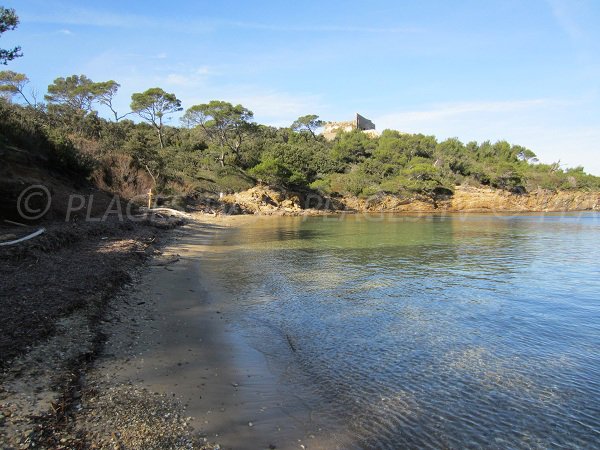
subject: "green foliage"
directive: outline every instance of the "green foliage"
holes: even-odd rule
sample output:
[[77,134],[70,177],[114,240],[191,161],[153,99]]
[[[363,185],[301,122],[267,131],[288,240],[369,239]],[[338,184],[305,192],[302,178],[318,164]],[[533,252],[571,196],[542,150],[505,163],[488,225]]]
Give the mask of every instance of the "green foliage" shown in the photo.
[[308,132],[312,137],[312,138],[317,139],[316,131],[323,126],[324,122],[316,115],[306,115],[300,117],[292,123],[291,128],[292,130],[300,133],[304,133]]
[[[112,80],[104,82],[94,82],[85,75],[73,75],[57,78],[48,88],[48,92],[44,97],[48,104],[48,111],[55,126],[62,127],[69,131],[90,137],[94,135],[100,126],[97,119],[98,113],[93,109],[95,104],[101,104],[109,107],[117,121],[127,115],[119,116],[113,107],[112,100],[120,85]],[[9,80],[8,75],[4,77],[4,84],[7,89],[13,88],[13,92],[18,92],[31,105],[22,90],[17,90],[15,86],[15,79]],[[94,126],[95,130],[90,130],[90,126]]]
[[18,147],[30,149],[36,153],[44,153],[46,148],[49,144],[48,137],[45,131],[44,122],[45,117],[41,112],[12,105],[0,99],[0,135],[4,141]]
[[114,108],[113,104],[113,100],[120,87],[118,83],[113,80],[108,81],[95,83],[93,87],[93,93],[96,99],[99,103],[108,107],[114,116],[116,122],[130,114],[132,114],[132,112],[120,115]]
[[249,170],[249,174],[255,177],[260,181],[267,184],[284,185],[288,183],[293,172],[284,164],[280,160],[271,157],[267,157],[257,165]]
[[200,127],[204,132],[208,139],[215,145],[221,148],[219,159],[221,166],[225,166],[225,157],[229,151],[234,157],[234,163],[239,163],[241,159],[242,145],[249,134],[256,130],[251,121],[253,118],[253,112],[239,104],[235,106],[228,102],[213,100],[206,104],[194,105],[187,110],[182,118],[182,122],[189,127]]
[[[338,193],[346,195],[369,195],[373,190],[374,183],[370,177],[363,171],[361,167],[357,165],[352,168],[349,172],[341,174],[337,173],[331,174],[328,178],[328,183],[329,189],[326,191],[333,193]],[[366,192],[366,188],[370,188],[368,193]]]
[[266,150],[263,154],[263,158],[285,161],[286,167],[302,179],[309,183],[315,180],[320,174],[324,174],[331,170],[331,162],[328,157],[328,153],[326,145],[319,141],[312,141],[306,142],[275,142],[265,146]]
[[96,160],[92,157],[78,150],[73,141],[59,131],[51,128],[48,133],[48,137],[51,151],[49,161],[50,165],[62,171],[66,171],[72,176],[79,178],[85,178],[89,177],[96,166]]
[[9,145],[29,150],[35,155],[46,159],[50,168],[76,179],[82,179],[88,177],[95,166],[96,162],[92,157],[79,151],[71,139],[60,129],[48,127],[45,122],[43,113],[37,110],[8,104],[0,100],[0,141],[5,145]]
[[25,74],[17,73],[13,71],[0,71],[0,92],[12,98],[18,94],[28,105],[33,106],[32,104],[24,92],[24,88],[29,82],[28,78]]
[[125,120],[117,122],[102,121],[101,126],[99,142],[100,146],[100,153],[104,154],[119,153],[128,139],[134,132],[135,128],[141,128],[140,126],[129,120]]
[[334,142],[331,152],[331,158],[337,170],[336,171],[342,172],[346,170],[352,165],[363,161],[370,157],[378,142],[359,130],[354,130],[349,132],[343,132],[339,133]]
[[420,193],[430,196],[434,195],[437,189],[442,188],[449,188],[453,185],[449,180],[444,177],[443,171],[433,165],[431,160],[423,157],[414,157],[398,175],[383,182],[380,187],[382,191],[392,194],[413,193]]
[[[290,127],[278,128],[254,124],[252,111],[243,106],[215,100],[190,107],[182,117],[183,128],[164,125],[166,115],[181,110],[181,100],[157,87],[132,95],[131,110],[144,121],[121,120],[130,113],[120,115],[112,105],[120,87],[116,81],[94,82],[82,74],[57,79],[48,88],[48,108],[32,103],[23,91],[29,81],[26,75],[4,70],[0,75],[0,90],[5,96],[22,98],[28,106],[24,107],[0,99],[0,144],[11,145],[44,155],[54,169],[86,178],[93,170],[92,179],[104,181],[104,188],[133,195],[152,184],[157,191],[175,196],[238,191],[250,187],[258,181],[275,185],[319,190],[332,195],[372,196],[382,193],[436,202],[439,197],[450,194],[457,184],[484,185],[519,193],[540,189],[563,190],[582,189],[589,190],[600,189],[600,178],[586,174],[581,167],[562,170],[558,164],[540,164],[534,152],[526,148],[503,141],[464,144],[455,137],[439,142],[432,136],[386,130],[378,137],[356,130],[339,133],[332,142],[315,133],[323,122],[314,114],[299,117]],[[101,118],[96,107],[110,109],[112,121]]]
[[165,114],[177,112],[182,110],[180,100],[176,98],[175,94],[167,93],[159,87],[149,89],[141,93],[134,93],[131,97],[132,101],[130,106],[132,111],[144,120],[148,122],[155,128],[158,133],[160,147],[164,148],[165,145],[163,133],[163,118]]
[[74,75],[67,77],[62,77],[55,79],[53,83],[48,86],[48,94],[45,95],[45,100],[51,105],[64,105],[75,111],[82,111],[87,112],[91,111],[93,103],[96,97],[94,93],[95,83],[90,79],[84,75]]
[[[0,35],[7,31],[14,30],[19,23],[19,19],[14,9],[8,8],[0,7]],[[9,61],[22,56],[21,49],[19,46],[12,49],[0,49],[0,64],[6,65]]]
[[599,178],[585,173],[583,167],[579,166],[579,167],[568,169],[564,172],[563,181],[561,184],[560,189],[576,189],[591,190],[600,188],[600,182]]
[[159,185],[161,175],[163,174],[165,166],[165,159],[149,134],[147,126],[134,129],[128,137],[123,146],[124,152],[130,155],[138,168],[145,170],[151,177],[155,185]]

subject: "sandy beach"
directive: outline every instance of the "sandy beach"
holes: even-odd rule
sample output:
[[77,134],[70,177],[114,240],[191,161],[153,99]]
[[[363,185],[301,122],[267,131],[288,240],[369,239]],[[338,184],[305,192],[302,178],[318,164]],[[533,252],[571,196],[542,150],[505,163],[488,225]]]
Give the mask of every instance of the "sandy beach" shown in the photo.
[[[172,237],[160,260],[153,261],[132,290],[121,295],[127,302],[117,300],[105,323],[104,331],[109,337],[96,362],[86,375],[82,387],[82,391],[109,392],[122,386],[132,386],[136,389],[159,393],[178,402],[194,435],[208,442],[217,442],[220,448],[247,449],[337,448],[314,421],[306,393],[294,393],[294,385],[285,382],[285,367],[271,365],[269,358],[250,345],[237,325],[235,308],[211,278],[209,269],[212,238],[240,219],[210,223],[192,223],[172,232]],[[288,343],[281,341],[282,352],[292,353]],[[84,417],[78,427],[92,428]],[[94,407],[93,402],[86,402],[84,397],[83,408]],[[236,275],[232,274],[232,283],[236,283]]]

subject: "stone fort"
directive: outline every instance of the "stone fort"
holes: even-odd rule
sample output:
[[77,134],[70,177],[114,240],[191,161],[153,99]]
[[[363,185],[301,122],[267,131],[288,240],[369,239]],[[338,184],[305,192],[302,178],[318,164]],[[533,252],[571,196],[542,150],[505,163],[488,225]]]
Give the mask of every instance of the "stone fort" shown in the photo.
[[328,140],[333,140],[339,131],[351,131],[355,129],[361,130],[370,135],[377,136],[378,134],[375,128],[375,124],[370,120],[356,113],[355,119],[351,121],[339,122],[328,122],[324,125],[323,136]]

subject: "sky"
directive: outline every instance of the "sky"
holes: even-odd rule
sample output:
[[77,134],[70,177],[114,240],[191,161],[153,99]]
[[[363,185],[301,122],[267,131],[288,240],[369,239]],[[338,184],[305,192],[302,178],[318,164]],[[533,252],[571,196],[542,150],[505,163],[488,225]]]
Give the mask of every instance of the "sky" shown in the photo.
[[8,69],[26,74],[41,97],[54,78],[82,73],[95,81],[115,80],[122,85],[117,100],[118,110],[127,112],[131,94],[155,86],[176,94],[185,108],[215,99],[240,103],[254,112],[256,122],[285,127],[302,114],[316,114],[326,121],[351,120],[356,111],[375,122],[378,130],[390,128],[406,132],[432,134],[441,139],[456,137],[463,141],[504,140],[531,148],[544,163],[560,161],[564,167],[584,166],[588,173],[600,174],[600,0],[481,0],[441,1],[415,0],[397,1],[262,1],[105,1],[6,0],[1,3],[16,10],[21,22],[17,30],[4,33],[0,40],[0,49],[20,45],[25,56],[9,63]]

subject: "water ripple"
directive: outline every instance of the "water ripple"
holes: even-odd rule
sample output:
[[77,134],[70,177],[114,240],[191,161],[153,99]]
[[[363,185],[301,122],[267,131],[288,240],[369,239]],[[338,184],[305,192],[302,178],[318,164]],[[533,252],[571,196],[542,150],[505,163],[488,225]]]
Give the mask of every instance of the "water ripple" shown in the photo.
[[343,420],[346,436],[359,448],[590,448],[600,442],[600,274],[599,215],[582,215],[573,217],[470,217],[362,223],[355,221],[286,220],[278,225],[237,235],[238,246],[215,256],[215,278],[235,276],[236,282],[226,288],[241,309],[240,318],[256,347],[271,355],[287,336],[295,343],[295,352],[284,357],[282,348],[273,364],[285,364],[286,380],[320,395],[324,401],[314,409],[325,425],[329,417]]

